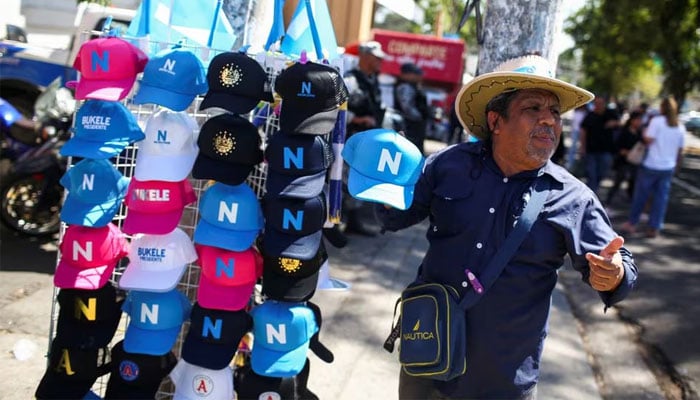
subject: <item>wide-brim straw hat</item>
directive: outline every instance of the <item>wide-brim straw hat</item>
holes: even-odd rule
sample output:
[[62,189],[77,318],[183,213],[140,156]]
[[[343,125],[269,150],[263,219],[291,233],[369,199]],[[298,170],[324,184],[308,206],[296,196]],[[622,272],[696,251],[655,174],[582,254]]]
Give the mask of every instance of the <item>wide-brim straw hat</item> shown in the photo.
[[529,55],[507,60],[501,64],[492,72],[479,75],[462,87],[456,98],[456,112],[462,126],[473,135],[482,140],[487,139],[489,135],[485,111],[485,107],[490,100],[502,92],[521,89],[542,89],[554,93],[559,99],[562,113],[592,101],[594,96],[591,92],[555,78],[554,72],[546,58],[534,55]]

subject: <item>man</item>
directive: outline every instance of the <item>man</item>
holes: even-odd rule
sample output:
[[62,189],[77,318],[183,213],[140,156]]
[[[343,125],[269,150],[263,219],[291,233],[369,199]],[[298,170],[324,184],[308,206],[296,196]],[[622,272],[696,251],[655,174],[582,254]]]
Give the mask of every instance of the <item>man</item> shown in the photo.
[[615,152],[614,139],[615,130],[620,126],[619,117],[616,111],[607,108],[606,99],[599,97],[594,100],[594,107],[592,111],[588,113],[581,123],[580,132],[581,149],[584,151],[587,183],[593,192],[597,192],[601,181],[605,178],[612,166],[613,156]]
[[394,91],[395,106],[401,115],[405,124],[405,135],[423,154],[426,127],[429,115],[429,109],[426,96],[421,86],[423,71],[420,67],[412,63],[403,63],[400,68],[400,75],[395,86]]
[[636,282],[637,270],[630,252],[623,247],[624,240],[614,232],[602,206],[594,193],[564,169],[549,160],[560,140],[562,129],[561,113],[592,100],[592,93],[549,76],[552,69],[544,57],[526,56],[505,62],[494,72],[481,75],[463,87],[456,98],[457,113],[463,127],[482,140],[474,143],[461,143],[429,156],[415,189],[413,203],[407,211],[376,207],[385,230],[395,231],[417,223],[428,217],[430,222],[427,234],[429,248],[419,269],[419,277],[423,280],[452,285],[463,295],[473,289],[463,270],[468,267],[478,278],[513,228],[529,199],[535,180],[547,179],[551,187],[541,212],[526,237],[495,282],[465,314],[467,329],[467,373],[447,382],[409,376],[402,370],[399,381],[399,399],[444,399],[534,399],[552,294],[557,281],[557,270],[563,265],[566,254],[571,257],[572,265],[589,285],[598,292],[606,308],[625,298]]
[[[382,49],[381,44],[375,41],[368,41],[360,44],[358,48],[358,63],[356,67],[348,71],[344,79],[349,95],[348,99],[346,140],[356,132],[381,127],[385,110],[381,98],[381,93],[378,81],[378,75],[380,71],[382,61],[386,55]],[[352,198],[347,191],[346,185],[344,185],[345,192],[343,198],[343,210],[346,215],[345,233],[367,236],[375,236],[376,232],[363,223],[360,213],[363,205],[362,201]]]

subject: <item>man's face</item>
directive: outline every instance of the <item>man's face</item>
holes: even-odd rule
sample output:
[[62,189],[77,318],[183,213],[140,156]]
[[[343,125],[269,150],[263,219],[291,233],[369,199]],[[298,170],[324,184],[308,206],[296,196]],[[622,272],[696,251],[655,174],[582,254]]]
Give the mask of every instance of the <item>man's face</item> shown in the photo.
[[516,93],[508,108],[508,119],[494,112],[489,112],[488,121],[492,129],[494,147],[494,151],[514,166],[521,171],[538,168],[545,163],[554,153],[561,137],[562,125],[559,100],[556,95],[548,91],[539,89],[525,89]]
[[369,62],[371,66],[372,73],[379,73],[381,69],[382,59],[373,55],[369,54],[368,57],[370,61]]

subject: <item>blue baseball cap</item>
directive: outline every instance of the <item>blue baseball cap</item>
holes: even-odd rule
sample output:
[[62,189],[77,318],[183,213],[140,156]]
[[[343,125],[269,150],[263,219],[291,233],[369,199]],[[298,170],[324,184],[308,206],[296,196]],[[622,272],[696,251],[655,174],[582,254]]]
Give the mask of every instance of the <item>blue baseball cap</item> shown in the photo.
[[151,57],[145,67],[138,91],[133,99],[133,104],[145,104],[150,103],[164,106],[175,111],[183,111],[188,108],[196,96],[205,94],[208,90],[208,86],[206,78],[206,72],[199,58],[192,51],[179,47],[164,50]]
[[321,136],[287,134],[286,132],[278,131],[269,138],[265,151],[265,158],[268,164],[268,172],[266,182],[266,192],[280,196],[307,199],[315,197],[321,193],[325,183],[326,171],[334,160],[333,152],[328,142]]
[[118,102],[98,100],[88,100],[81,106],[76,115],[73,137],[64,144],[60,151],[60,155],[97,159],[105,159],[117,156],[124,148],[133,143],[144,139],[145,135],[132,114],[122,103]]
[[304,260],[309,260],[317,253],[322,236],[322,229],[327,216],[325,194],[323,193],[315,197],[306,200],[278,197],[267,194],[263,200],[265,220],[265,228],[263,236],[263,247],[266,255],[277,257],[286,257]]
[[234,251],[243,251],[251,247],[263,226],[263,214],[258,200],[252,189],[245,183],[233,186],[216,182],[202,193],[199,204],[200,220],[195,229],[193,242]]
[[269,300],[252,309],[254,342],[251,354],[251,365],[254,372],[260,375],[283,378],[295,376],[303,370],[306,360],[311,338],[319,331],[314,312],[308,307],[300,303],[291,303]]
[[107,225],[115,216],[126,193],[129,183],[129,179],[124,177],[107,159],[84,159],[76,164],[65,173],[60,180],[60,184],[69,191],[61,210],[61,218],[65,223],[92,227],[101,227]]
[[421,173],[424,161],[422,154],[416,146],[403,136],[395,131],[384,129],[373,129],[357,133],[348,139],[342,151],[342,157],[350,167],[348,179],[348,189],[350,194],[358,199],[386,204],[402,210],[409,208],[413,199],[414,187]]
[[191,307],[190,302],[186,296],[174,289],[168,292],[157,293],[133,290],[129,292],[122,306],[122,310],[129,315],[130,319],[125,334],[123,347],[126,352],[159,356],[165,354],[171,350],[180,332],[182,324],[189,318]]

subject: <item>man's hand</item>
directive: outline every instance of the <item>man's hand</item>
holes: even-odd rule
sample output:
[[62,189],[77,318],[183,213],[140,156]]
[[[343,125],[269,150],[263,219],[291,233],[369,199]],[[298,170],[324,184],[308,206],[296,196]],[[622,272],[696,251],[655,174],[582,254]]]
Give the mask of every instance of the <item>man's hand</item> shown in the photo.
[[624,268],[622,264],[622,258],[618,250],[623,246],[625,240],[621,237],[617,236],[609,242],[599,255],[588,253],[585,256],[589,263],[590,274],[589,278],[589,282],[594,289],[598,291],[610,291],[615,289],[620,283],[624,275]]

